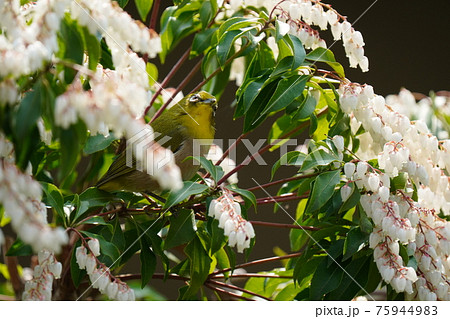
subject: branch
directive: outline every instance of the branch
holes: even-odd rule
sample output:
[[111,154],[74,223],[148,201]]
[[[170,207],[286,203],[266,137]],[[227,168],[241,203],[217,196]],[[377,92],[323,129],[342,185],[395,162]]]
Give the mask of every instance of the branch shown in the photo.
[[216,271],[209,275],[210,277],[214,277],[215,275],[224,273],[229,271],[233,271],[234,269],[243,268],[268,262],[276,261],[293,258],[301,256],[303,253],[303,249],[299,252],[281,256],[278,256],[261,259],[237,265],[233,268],[231,267],[219,270]]
[[[181,66],[188,58],[189,57],[191,48],[189,47],[185,52],[183,55],[177,62],[166,76],[163,81],[159,86],[158,90],[154,93],[151,100],[149,104],[145,110],[144,115],[147,114],[149,110],[155,101],[156,99],[164,89],[175,74],[180,68]],[[151,123],[158,117],[159,117],[164,110],[165,108],[161,107],[155,114],[152,118],[150,122]]]
[[254,296],[257,297],[270,301],[272,301],[272,299],[266,297],[261,295],[245,289],[234,285],[221,282],[209,279],[209,280],[205,281],[208,283],[220,286],[231,289],[237,290]]
[[248,221],[253,225],[263,226],[279,228],[299,229],[314,231],[317,231],[321,229],[322,228],[319,228],[311,226],[306,226],[287,224],[275,223],[259,221]]
[[226,294],[231,296],[237,298],[248,301],[254,301],[254,300],[237,294],[214,286],[210,284],[206,283],[205,282],[204,286],[214,291]]
[[311,173],[313,174],[308,174],[295,176],[288,178],[283,179],[275,181],[260,185],[252,187],[247,189],[249,191],[253,191],[262,188],[269,187],[274,185],[283,184],[291,181],[313,177],[318,175],[318,173]]
[[256,202],[258,205],[265,204],[277,203],[278,204],[282,202],[291,201],[302,199],[305,199],[309,197],[309,194],[298,196],[294,193],[288,193],[290,194],[285,194],[277,196],[271,196],[257,199]]
[[159,11],[160,4],[160,0],[155,0],[153,5],[152,12],[149,25],[149,29],[151,29],[155,30],[157,22],[157,19]]

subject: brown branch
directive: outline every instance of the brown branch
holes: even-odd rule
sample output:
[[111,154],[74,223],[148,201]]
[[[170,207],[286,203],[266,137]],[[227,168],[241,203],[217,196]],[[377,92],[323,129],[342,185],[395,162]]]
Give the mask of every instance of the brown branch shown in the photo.
[[317,231],[321,229],[316,227],[310,226],[306,226],[287,224],[275,223],[259,221],[250,221],[251,224],[254,225],[271,227],[280,228],[299,229],[314,231]]
[[[166,76],[163,81],[159,86],[158,90],[154,93],[151,100],[149,104],[145,110],[144,115],[148,113],[149,110],[155,101],[156,99],[161,93],[167,85],[172,78],[180,68],[181,66],[188,58],[189,57],[191,48],[189,47],[182,56],[177,62]],[[155,114],[152,118],[150,122],[151,123],[158,117],[159,117],[164,110],[165,108],[161,107]]]
[[280,256],[271,257],[257,260],[237,265],[233,268],[231,267],[219,270],[216,271],[209,275],[210,277],[214,277],[215,275],[224,273],[229,271],[233,271],[234,269],[243,268],[268,262],[277,261],[298,257],[302,255],[303,254],[303,250],[299,252],[286,255]]
[[226,290],[224,289],[219,288],[207,283],[205,283],[204,286],[214,291],[226,294],[233,297],[244,300],[249,301],[254,301],[254,300],[237,294]]
[[252,191],[263,188],[286,183],[291,181],[313,177],[318,175],[318,173],[311,173],[313,174],[308,174],[295,176],[288,178],[283,179],[275,181],[260,185],[252,187],[247,189],[248,191]]
[[273,300],[264,296],[245,289],[231,284],[224,283],[222,282],[209,279],[207,282],[208,283],[220,286],[226,288],[237,290],[248,294],[257,297],[270,301],[272,301]]
[[231,274],[227,276],[220,274],[212,276],[212,278],[226,278],[230,277],[235,278],[254,278],[252,277],[259,278],[268,278],[287,279],[293,279],[293,277],[291,276],[285,276],[268,274],[248,273],[244,274]]

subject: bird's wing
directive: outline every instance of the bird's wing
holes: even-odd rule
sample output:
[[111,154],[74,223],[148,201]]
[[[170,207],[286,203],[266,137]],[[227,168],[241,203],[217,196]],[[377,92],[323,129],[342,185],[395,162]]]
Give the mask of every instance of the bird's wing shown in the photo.
[[[111,165],[107,172],[98,182],[96,186],[100,188],[107,186],[108,183],[113,181],[121,177],[127,176],[132,173],[136,170],[136,160],[133,155],[131,165],[126,165],[126,157],[127,149],[120,153]],[[178,127],[174,127],[173,129],[163,136],[163,135],[158,136],[155,140],[160,141],[165,148],[170,148],[174,154],[181,149],[183,144],[182,135],[181,135]]]

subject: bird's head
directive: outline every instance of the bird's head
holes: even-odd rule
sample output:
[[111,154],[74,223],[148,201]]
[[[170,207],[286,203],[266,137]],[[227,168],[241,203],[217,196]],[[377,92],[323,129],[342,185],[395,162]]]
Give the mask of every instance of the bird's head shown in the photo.
[[201,136],[208,135],[212,128],[213,129],[215,125],[214,119],[217,108],[217,101],[215,97],[207,92],[203,91],[198,92],[187,95],[183,100],[178,103],[178,111],[183,125],[196,136]]

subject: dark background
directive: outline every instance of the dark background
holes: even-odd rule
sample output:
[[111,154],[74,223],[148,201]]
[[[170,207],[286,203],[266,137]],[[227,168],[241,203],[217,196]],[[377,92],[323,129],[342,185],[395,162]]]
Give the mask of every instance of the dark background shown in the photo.
[[[365,41],[365,54],[369,59],[369,72],[362,73],[359,68],[355,69],[350,68],[340,40],[330,48],[335,54],[336,60],[344,66],[347,78],[355,82],[372,84],[375,92],[384,96],[398,93],[403,86],[414,92],[427,94],[431,91],[449,90],[450,86],[449,41],[450,25],[448,15],[450,11],[450,2],[444,0],[431,2],[398,0],[394,1],[352,0],[323,1],[330,4],[340,13],[345,16],[355,29],[362,33]],[[232,105],[236,88],[235,84],[230,82],[220,101],[216,119],[216,138],[223,139],[225,148],[228,140],[238,138],[242,129],[242,123],[240,119],[233,121],[233,112]],[[278,247],[289,254],[289,230],[256,226],[256,244],[249,257],[250,260],[274,256],[274,248]],[[270,181],[270,168],[279,157],[279,152],[265,153],[264,158],[270,167],[261,167],[253,163],[239,171],[239,187],[246,188],[257,186],[252,178],[262,184]],[[249,219],[292,224],[293,220],[288,214],[295,217],[296,201],[285,207],[287,214],[281,210],[273,214],[273,205],[259,206],[257,214],[253,209],[249,213]],[[183,42],[169,56],[165,65],[160,66],[157,59],[151,61],[159,66],[160,76],[158,80],[162,80],[190,44],[188,40]],[[163,283],[157,279],[150,283],[165,296],[173,300],[178,296],[177,288],[183,283],[169,281]],[[255,143],[260,138],[267,138],[267,134],[274,119],[268,119],[267,123],[250,134],[249,138]],[[188,61],[184,67],[169,84],[175,88],[185,77],[197,61]],[[246,269],[251,272],[281,267],[281,263],[274,263]],[[274,179],[280,179],[293,173],[292,168],[282,167]],[[241,146],[237,151],[237,159],[238,163],[248,156],[250,152]],[[198,74],[183,92],[188,93],[202,79]],[[330,31],[322,31],[321,34],[329,45],[333,43]],[[278,187],[269,188],[270,194],[276,194]],[[260,191],[254,193],[258,197],[268,196]],[[238,262],[243,262],[243,255],[238,253]],[[298,140],[302,144],[305,137],[300,136]],[[371,6],[369,10],[361,16]]]

